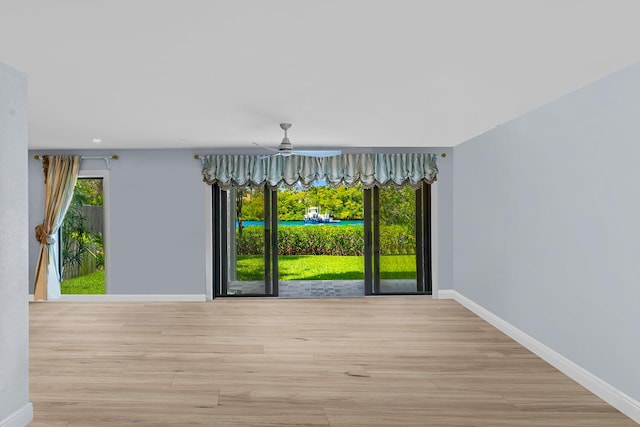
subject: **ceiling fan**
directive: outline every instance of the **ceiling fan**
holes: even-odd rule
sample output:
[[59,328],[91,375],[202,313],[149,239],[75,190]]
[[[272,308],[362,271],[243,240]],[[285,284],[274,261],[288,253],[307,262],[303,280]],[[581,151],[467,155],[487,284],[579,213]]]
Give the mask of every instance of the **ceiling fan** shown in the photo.
[[266,147],[256,143],[254,144],[273,152],[272,156],[280,156],[285,157],[293,155],[312,157],[329,157],[342,154],[340,150],[294,150],[292,145],[287,135],[287,131],[291,128],[292,124],[290,123],[281,123],[280,127],[284,132],[284,137],[281,143],[277,149],[276,148]]

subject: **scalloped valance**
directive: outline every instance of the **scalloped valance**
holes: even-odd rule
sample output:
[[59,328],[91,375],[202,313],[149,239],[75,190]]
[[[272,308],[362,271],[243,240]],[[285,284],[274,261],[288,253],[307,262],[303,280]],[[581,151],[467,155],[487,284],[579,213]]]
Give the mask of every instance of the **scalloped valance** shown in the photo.
[[267,157],[251,155],[213,155],[201,156],[203,181],[211,185],[216,184],[225,189],[248,186],[257,187],[268,185],[271,189],[281,186],[292,187],[296,185],[309,186],[315,181],[325,181],[328,185],[335,186],[345,185],[350,186],[361,184],[366,188],[409,185],[417,189],[423,182],[430,183],[436,181],[438,172],[435,154],[417,153],[392,154],[386,153],[365,153],[361,154],[346,154],[322,158],[298,156],[271,156]]

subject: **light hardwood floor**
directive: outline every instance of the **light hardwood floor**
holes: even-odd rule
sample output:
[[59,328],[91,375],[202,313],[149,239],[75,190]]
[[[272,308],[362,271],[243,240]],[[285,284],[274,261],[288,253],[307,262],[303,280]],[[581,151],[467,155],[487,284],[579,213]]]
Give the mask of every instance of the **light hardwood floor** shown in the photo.
[[295,300],[261,299],[221,299],[207,303],[34,303],[30,304],[31,336],[31,399],[36,414],[32,427],[84,426],[462,426],[631,426],[635,423],[452,300],[433,300],[429,297],[384,297],[374,298]]

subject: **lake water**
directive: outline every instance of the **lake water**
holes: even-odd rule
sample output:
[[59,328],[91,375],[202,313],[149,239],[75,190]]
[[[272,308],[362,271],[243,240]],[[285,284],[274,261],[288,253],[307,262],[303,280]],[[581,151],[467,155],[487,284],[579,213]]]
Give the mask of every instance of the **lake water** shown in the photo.
[[[279,221],[277,226],[350,226],[348,225],[363,226],[365,221],[361,220],[342,220],[338,223],[325,223],[321,224],[311,223],[304,223],[304,221]],[[243,221],[243,226],[247,227],[250,226],[264,226],[264,221]],[[238,224],[236,221],[236,227]]]

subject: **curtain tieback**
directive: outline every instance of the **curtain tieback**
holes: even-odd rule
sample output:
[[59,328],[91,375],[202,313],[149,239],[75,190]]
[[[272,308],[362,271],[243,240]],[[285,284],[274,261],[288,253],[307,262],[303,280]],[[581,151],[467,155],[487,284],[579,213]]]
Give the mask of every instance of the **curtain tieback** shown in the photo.
[[44,224],[39,224],[39,225],[35,227],[35,234],[36,240],[42,244],[44,244],[51,245],[55,243],[55,239],[52,235],[48,235],[45,231],[45,229]]

